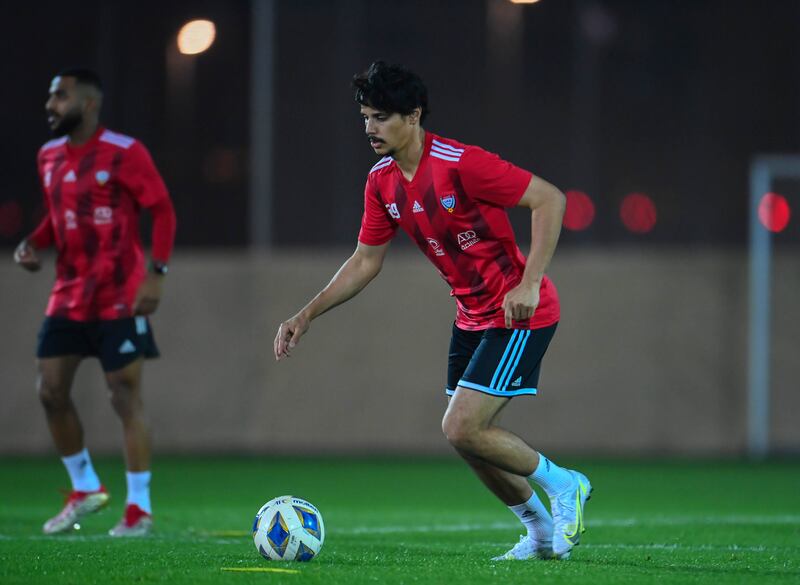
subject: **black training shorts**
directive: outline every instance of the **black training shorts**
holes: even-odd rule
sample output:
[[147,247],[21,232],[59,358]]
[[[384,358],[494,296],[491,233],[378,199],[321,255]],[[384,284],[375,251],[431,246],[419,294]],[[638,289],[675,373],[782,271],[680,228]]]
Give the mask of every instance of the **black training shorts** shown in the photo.
[[470,331],[461,329],[454,325],[450,344],[446,393],[451,397],[458,386],[497,396],[511,397],[521,395],[536,395],[541,361],[555,332],[557,325],[531,330],[522,330],[495,328],[479,331]]
[[46,317],[39,332],[37,350],[36,354],[38,358],[48,358],[69,355],[94,356],[99,358],[104,371],[108,372],[122,369],[140,357],[153,358],[160,356],[148,320],[144,315],[122,319],[89,321],[85,322],[56,317]]

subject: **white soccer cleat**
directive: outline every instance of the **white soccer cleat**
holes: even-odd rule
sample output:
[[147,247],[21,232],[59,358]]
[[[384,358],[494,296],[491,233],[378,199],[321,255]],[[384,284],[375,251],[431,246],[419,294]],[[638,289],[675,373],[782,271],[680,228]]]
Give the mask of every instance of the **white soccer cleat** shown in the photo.
[[533,539],[528,535],[520,536],[519,542],[511,549],[502,555],[492,558],[493,561],[519,560],[540,559],[549,559],[553,558],[552,542],[548,541],[538,541]]
[[151,514],[144,511],[135,504],[128,504],[125,509],[125,513],[116,526],[109,531],[109,535],[113,537],[139,537],[148,535],[152,529],[153,522]]
[[78,521],[85,515],[96,512],[106,506],[110,497],[102,485],[99,490],[90,492],[76,491],[72,491],[67,498],[63,509],[55,516],[47,521],[43,526],[43,532],[46,534],[55,534],[73,530]]
[[579,544],[581,534],[585,531],[583,519],[585,502],[589,500],[593,489],[587,477],[576,471],[568,470],[573,479],[572,485],[567,489],[551,498],[551,508],[554,523],[553,546],[553,553],[556,558],[564,560],[568,559],[572,548]]

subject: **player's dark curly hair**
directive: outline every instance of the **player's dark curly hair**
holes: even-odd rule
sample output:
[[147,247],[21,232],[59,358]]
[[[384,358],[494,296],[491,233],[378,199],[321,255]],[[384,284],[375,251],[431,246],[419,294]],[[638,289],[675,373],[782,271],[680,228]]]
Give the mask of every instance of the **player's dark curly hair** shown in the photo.
[[417,107],[421,108],[420,124],[424,121],[429,112],[427,88],[419,76],[402,66],[398,65],[388,65],[382,61],[374,61],[364,73],[358,74],[353,77],[352,85],[355,92],[355,99],[359,104],[390,113],[410,114]]

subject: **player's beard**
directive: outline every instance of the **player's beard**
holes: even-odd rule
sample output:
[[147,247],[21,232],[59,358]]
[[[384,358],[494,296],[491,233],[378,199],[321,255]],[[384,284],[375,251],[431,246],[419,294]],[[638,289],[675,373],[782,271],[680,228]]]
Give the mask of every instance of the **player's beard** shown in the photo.
[[50,130],[55,137],[61,137],[67,135],[80,125],[83,121],[83,116],[81,111],[77,108],[68,112],[63,116],[55,127]]

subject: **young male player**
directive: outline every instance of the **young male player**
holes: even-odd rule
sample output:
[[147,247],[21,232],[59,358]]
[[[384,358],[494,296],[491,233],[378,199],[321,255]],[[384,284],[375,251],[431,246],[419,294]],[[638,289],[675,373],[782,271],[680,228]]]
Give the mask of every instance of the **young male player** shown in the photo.
[[[458,306],[450,347],[446,393],[451,397],[442,424],[447,439],[493,493],[517,515],[528,530],[515,547],[496,559],[567,558],[583,531],[583,509],[592,489],[585,475],[557,466],[514,434],[496,425],[499,414],[513,396],[536,394],[540,363],[560,319],[556,289],[544,273],[556,246],[565,206],[564,195],[550,184],[484,150],[432,134],[421,127],[428,112],[427,90],[419,77],[404,68],[375,61],[365,73],[354,78],[355,99],[361,106],[367,138],[374,151],[382,157],[367,175],[364,212],[356,250],[335,275],[328,285],[294,316],[280,325],[274,344],[275,359],[287,357],[315,318],[356,295],[380,272],[390,241],[399,227],[407,232],[452,288]],[[515,206],[531,209],[532,249],[527,260],[518,248],[505,209]],[[540,485],[551,501],[552,518],[527,480]]]
[[[14,260],[28,271],[40,270],[37,250],[54,245],[57,251],[56,278],[37,343],[38,390],[53,440],[72,481],[72,490],[62,511],[42,526],[46,535],[69,531],[81,517],[104,507],[110,498],[95,472],[83,438],[83,429],[70,395],[75,372],[85,356],[99,357],[114,409],[123,423],[128,492],[123,519],[109,532],[113,536],[140,536],[148,533],[153,523],[150,496],[150,447],[141,398],[142,359],[159,355],[146,315],[154,313],[160,300],[162,282],[173,245],[176,221],[169,194],[144,145],[132,138],[107,130],[98,124],[103,93],[99,76],[87,69],[64,70],[53,79],[45,107],[51,129],[57,138],[43,145],[38,154],[38,167],[48,213],[39,226],[15,248]],[[152,215],[152,260],[146,269],[139,233],[139,217],[142,207]]]

